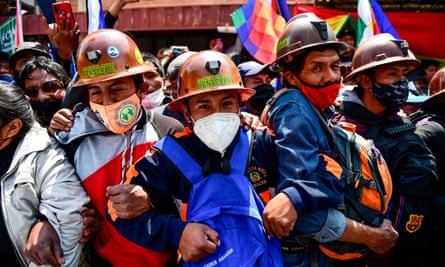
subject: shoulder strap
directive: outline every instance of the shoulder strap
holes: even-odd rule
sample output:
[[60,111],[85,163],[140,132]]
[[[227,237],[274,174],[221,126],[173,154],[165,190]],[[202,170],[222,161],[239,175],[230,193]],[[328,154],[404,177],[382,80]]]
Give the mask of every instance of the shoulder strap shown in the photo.
[[328,123],[326,118],[322,115],[320,111],[312,105],[313,104],[309,102],[310,105],[314,111],[318,118],[321,126],[323,129],[328,140],[334,149],[334,147],[335,147],[331,130]]
[[266,103],[266,104],[260,116],[260,118],[261,122],[265,125],[269,125],[267,123],[267,114],[272,106],[274,105],[279,98],[279,97],[288,92],[297,89],[282,88],[277,91],[274,94]]
[[[203,178],[202,166],[198,161],[194,159],[190,152],[179,142],[174,138],[170,136],[166,136],[166,137],[157,142],[154,146],[155,149],[168,158],[182,175],[190,182],[194,184]],[[235,146],[232,152],[229,160],[232,167],[231,169],[242,170],[242,174],[245,174],[248,167],[248,161],[250,160],[251,146],[251,131],[246,132],[240,128],[240,138],[238,142]]]
[[181,144],[177,142],[174,138],[170,136],[166,136],[155,144],[154,148],[162,154],[166,156],[168,160],[172,162],[175,167],[176,167],[178,172],[192,184],[196,183],[198,179],[202,178],[202,169],[199,163],[191,157],[189,153],[185,150]]

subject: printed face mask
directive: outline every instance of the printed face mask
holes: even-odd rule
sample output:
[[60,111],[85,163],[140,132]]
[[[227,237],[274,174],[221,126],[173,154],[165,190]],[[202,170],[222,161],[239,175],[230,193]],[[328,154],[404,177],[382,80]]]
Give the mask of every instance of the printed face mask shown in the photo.
[[138,115],[140,112],[141,106],[139,97],[135,93],[127,98],[119,102],[106,106],[90,102],[91,109],[96,115],[103,124],[112,132],[117,134],[121,134],[126,132],[132,128],[136,124]]
[[332,105],[337,97],[341,86],[341,82],[337,82],[321,87],[315,87],[307,85],[303,83],[301,90],[302,93],[308,98],[311,103],[319,109],[325,109]]
[[403,105],[408,97],[409,93],[409,89],[408,80],[405,78],[393,84],[382,84],[375,82],[371,89],[371,93],[378,99],[378,101],[389,109],[389,111],[398,111]]
[[200,140],[210,148],[221,153],[223,153],[230,144],[234,139],[240,127],[240,119],[238,114],[232,113],[214,113],[210,115],[197,120],[194,124],[193,128],[194,132]]

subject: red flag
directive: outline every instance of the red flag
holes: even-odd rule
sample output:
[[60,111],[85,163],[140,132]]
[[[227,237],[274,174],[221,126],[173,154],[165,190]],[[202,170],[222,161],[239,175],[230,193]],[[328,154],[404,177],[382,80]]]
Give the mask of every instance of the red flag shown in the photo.
[[21,4],[20,0],[16,0],[16,21],[15,40],[15,46],[17,47],[23,43],[24,41],[23,34],[22,19],[21,8]]

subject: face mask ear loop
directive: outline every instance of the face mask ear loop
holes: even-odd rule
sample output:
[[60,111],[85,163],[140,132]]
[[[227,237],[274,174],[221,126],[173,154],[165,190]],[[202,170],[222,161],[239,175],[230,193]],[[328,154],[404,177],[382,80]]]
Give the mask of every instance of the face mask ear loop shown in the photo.
[[194,125],[196,121],[195,121],[191,115],[189,113],[189,117],[193,124]]

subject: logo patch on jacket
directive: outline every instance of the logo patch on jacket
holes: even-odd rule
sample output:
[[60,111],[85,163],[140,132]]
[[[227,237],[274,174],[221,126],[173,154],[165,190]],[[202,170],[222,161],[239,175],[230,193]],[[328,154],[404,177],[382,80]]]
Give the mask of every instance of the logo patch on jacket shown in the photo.
[[266,185],[267,183],[267,178],[266,180],[267,175],[267,171],[264,168],[256,166],[251,166],[253,167],[249,167],[248,172],[248,176],[251,182],[255,188],[261,186]]
[[424,215],[409,214],[410,218],[408,222],[406,224],[406,230],[410,233],[416,232],[416,231],[420,229]]

